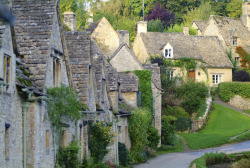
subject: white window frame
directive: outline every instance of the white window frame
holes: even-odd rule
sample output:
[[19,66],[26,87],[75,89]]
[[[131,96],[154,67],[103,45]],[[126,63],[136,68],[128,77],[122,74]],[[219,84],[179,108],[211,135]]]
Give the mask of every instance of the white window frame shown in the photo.
[[[173,58],[173,49],[171,48],[165,48],[164,51],[164,57],[167,58]],[[166,53],[167,53],[167,54],[166,55]]]
[[239,63],[240,58],[239,57],[235,57],[235,60],[236,64],[240,64]]
[[167,79],[168,77],[171,81],[174,77],[174,70],[169,70],[171,71],[167,71],[166,76],[167,74]]
[[214,84],[218,84],[222,82],[223,82],[223,75],[221,74],[212,74],[212,83]]
[[233,37],[233,46],[238,46],[238,38],[237,37]]

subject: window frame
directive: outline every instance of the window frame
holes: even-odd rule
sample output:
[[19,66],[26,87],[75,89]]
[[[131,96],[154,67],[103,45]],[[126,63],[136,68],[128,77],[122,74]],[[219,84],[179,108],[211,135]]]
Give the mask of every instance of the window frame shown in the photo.
[[223,82],[223,75],[221,74],[212,74],[212,83],[214,84],[218,84],[222,82]]
[[[172,48],[166,48],[164,49],[164,56],[165,58],[173,58],[173,49]],[[166,53],[168,53],[166,54]],[[166,52],[167,51],[167,52]]]
[[237,37],[233,37],[233,46],[238,46],[238,38]]

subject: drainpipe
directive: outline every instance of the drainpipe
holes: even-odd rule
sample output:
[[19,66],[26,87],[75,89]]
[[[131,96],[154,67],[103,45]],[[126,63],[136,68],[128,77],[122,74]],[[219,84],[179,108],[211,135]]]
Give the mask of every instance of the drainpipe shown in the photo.
[[29,99],[30,99],[32,94],[34,93],[32,92],[25,88],[26,89],[23,89],[21,90],[28,93],[28,100],[27,102],[23,102],[22,106],[23,122],[23,168],[26,168],[26,145],[27,141],[26,132],[26,120],[27,112],[29,108],[30,104]]

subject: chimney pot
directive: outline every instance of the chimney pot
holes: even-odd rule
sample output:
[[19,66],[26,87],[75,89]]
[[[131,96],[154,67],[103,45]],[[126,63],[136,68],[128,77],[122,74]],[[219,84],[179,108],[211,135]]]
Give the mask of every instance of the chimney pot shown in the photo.
[[137,23],[137,33],[146,33],[147,31],[147,22],[145,21],[140,21],[138,22]]
[[187,26],[183,26],[183,31],[184,35],[189,35],[189,27]]

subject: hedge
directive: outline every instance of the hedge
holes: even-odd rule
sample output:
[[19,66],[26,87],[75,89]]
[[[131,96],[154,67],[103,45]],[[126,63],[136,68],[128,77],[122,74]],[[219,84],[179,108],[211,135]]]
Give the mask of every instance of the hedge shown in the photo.
[[218,87],[218,93],[219,97],[222,101],[227,102],[236,95],[239,95],[244,98],[250,98],[250,83],[236,82],[223,82],[225,83],[220,83]]

